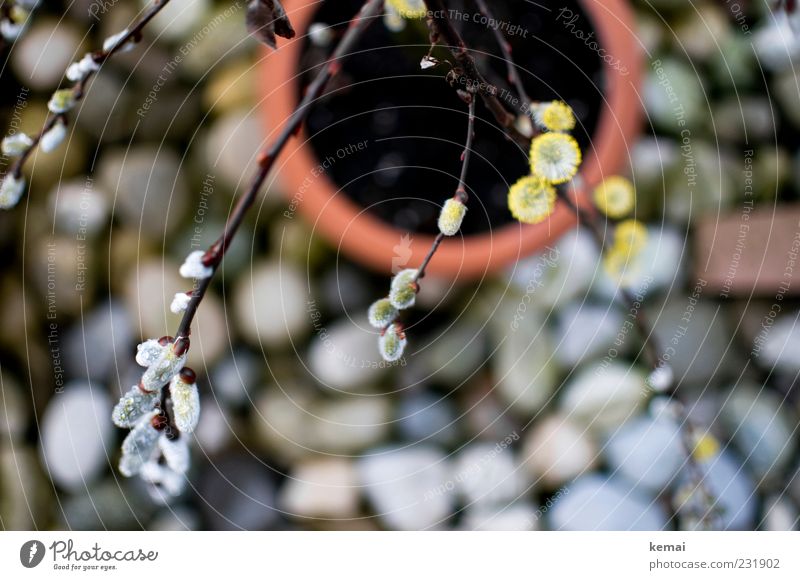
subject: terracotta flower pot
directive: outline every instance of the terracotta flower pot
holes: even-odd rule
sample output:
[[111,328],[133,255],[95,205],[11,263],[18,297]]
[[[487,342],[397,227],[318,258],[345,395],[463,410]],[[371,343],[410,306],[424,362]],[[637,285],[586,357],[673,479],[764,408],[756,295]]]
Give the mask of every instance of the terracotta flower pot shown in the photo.
[[[581,0],[581,7],[591,22],[580,22],[584,26],[592,26],[599,46],[609,58],[603,62],[604,87],[603,104],[590,146],[585,150],[578,188],[573,192],[581,203],[588,203],[588,192],[604,177],[619,171],[628,155],[628,148],[639,127],[641,110],[638,92],[642,69],[642,51],[635,34],[634,14],[626,0]],[[325,173],[316,176],[312,187],[302,188],[303,183],[321,163],[308,143],[308,136],[304,133],[287,147],[278,166],[282,182],[290,197],[303,188],[303,196],[296,209],[311,222],[317,233],[354,260],[379,271],[390,272],[401,239],[411,233],[409,266],[419,264],[431,246],[433,237],[396,228],[366,211],[345,194]],[[507,266],[547,245],[577,223],[575,215],[560,203],[557,210],[548,222],[537,225],[507,224],[484,233],[445,239],[430,265],[429,274],[442,277],[465,279],[480,277]],[[261,77],[264,99],[262,106],[267,130],[271,134],[287,120],[297,104],[300,74],[298,68],[304,33],[311,23],[319,4],[308,0],[285,0],[284,4],[299,35],[293,41],[281,43],[280,49],[264,57]],[[443,191],[441,198],[442,203],[453,192]],[[565,25],[564,34],[574,34],[574,29]]]

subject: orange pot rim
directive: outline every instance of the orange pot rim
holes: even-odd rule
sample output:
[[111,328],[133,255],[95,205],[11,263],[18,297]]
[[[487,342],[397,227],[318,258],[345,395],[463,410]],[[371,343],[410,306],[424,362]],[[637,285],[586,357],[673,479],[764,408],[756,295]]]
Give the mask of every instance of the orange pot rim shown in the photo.
[[[295,209],[304,215],[318,232],[341,251],[356,261],[375,270],[387,273],[395,267],[398,259],[396,248],[403,238],[411,238],[399,265],[411,267],[421,262],[433,242],[433,236],[401,230],[368,213],[341,191],[324,172],[316,172],[321,163],[308,143],[308,136],[304,129],[298,139],[285,148],[277,164],[281,183],[291,201],[285,216],[293,217]],[[638,89],[642,73],[642,50],[635,33],[633,11],[626,0],[581,0],[581,4],[591,22],[576,21],[574,30],[586,30],[588,23],[596,34],[598,45],[612,62],[604,60],[604,101],[590,149],[586,152],[579,177],[573,183],[573,194],[578,203],[589,204],[588,192],[605,177],[618,171],[628,156],[627,142],[638,132],[642,113]],[[464,279],[484,277],[544,248],[577,224],[576,215],[560,203],[551,218],[542,224],[532,225],[512,223],[481,234],[445,238],[427,270],[433,276]],[[289,118],[297,103],[298,62],[303,44],[302,32],[308,29],[319,2],[311,0],[285,0],[284,5],[299,35],[264,57],[260,76],[264,97],[261,105],[268,134],[275,134]],[[565,25],[565,34],[572,33]]]

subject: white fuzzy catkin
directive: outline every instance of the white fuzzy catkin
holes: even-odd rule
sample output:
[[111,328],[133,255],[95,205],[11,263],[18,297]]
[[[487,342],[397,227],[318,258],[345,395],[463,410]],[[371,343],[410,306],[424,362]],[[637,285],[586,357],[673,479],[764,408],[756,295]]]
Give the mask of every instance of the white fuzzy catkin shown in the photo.
[[184,474],[188,471],[190,464],[190,453],[186,437],[181,437],[170,439],[166,434],[162,434],[158,442],[159,448],[168,467],[179,474]]
[[164,349],[159,357],[154,363],[149,366],[142,376],[141,383],[144,390],[150,392],[158,391],[174,377],[176,376],[183,367],[187,357],[185,353],[182,355],[177,355],[171,345]]
[[410,308],[415,304],[416,296],[416,289],[413,281],[417,273],[417,269],[405,269],[397,274],[394,278],[391,283],[389,298],[392,305],[399,310]]
[[214,271],[210,266],[205,266],[202,262],[205,252],[198,250],[189,254],[180,268],[179,272],[182,277],[192,279],[204,279],[210,277]]
[[9,157],[18,157],[25,153],[33,144],[33,140],[26,134],[22,132],[20,132],[7,136],[2,140],[2,144],[0,146],[0,151],[5,155]]
[[145,463],[149,461],[156,447],[160,433],[152,424],[152,419],[161,412],[157,410],[144,415],[129,433],[122,444],[122,455],[119,466],[120,471],[124,476],[129,477],[137,474]]
[[75,82],[81,81],[91,73],[99,70],[100,66],[91,54],[86,54],[81,60],[73,63],[69,66],[66,72],[66,76],[68,80]]
[[25,190],[25,179],[22,177],[17,178],[12,173],[8,173],[4,178],[0,186],[0,209],[9,209],[17,205]]
[[71,110],[74,106],[76,102],[75,95],[72,89],[62,89],[54,92],[47,104],[49,110],[54,114],[62,114]]
[[399,313],[397,309],[393,306],[388,298],[383,298],[373,303],[368,310],[368,318],[370,325],[377,329],[381,329],[385,328],[396,319]]
[[467,210],[466,205],[457,199],[453,198],[447,200],[442,208],[438,221],[438,225],[440,232],[446,236],[453,236],[457,234],[460,229]]
[[160,497],[156,494],[152,494],[155,499],[164,501],[179,495],[184,491],[186,481],[184,475],[177,473],[171,469],[154,461],[149,461],[142,466],[139,474],[145,482],[149,483],[155,486],[168,497]]
[[145,393],[140,389],[138,385],[134,385],[127,393],[123,395],[118,403],[113,410],[112,415],[112,420],[118,427],[129,428],[134,427],[146,414],[151,413],[159,397],[154,393]]
[[186,383],[179,374],[178,376],[174,377],[170,385],[170,394],[173,405],[173,415],[176,427],[183,433],[188,434],[193,432],[198,422],[200,413],[200,403],[198,390],[195,383]]
[[388,362],[394,362],[398,360],[402,357],[407,344],[407,340],[403,331],[395,324],[391,324],[379,338],[379,350],[384,360]]
[[[108,52],[115,48],[130,31],[126,29],[109,37],[104,40],[102,48],[104,52]],[[131,37],[131,39],[126,40],[124,44],[116,48],[116,52],[121,53],[127,52],[133,49],[135,45],[135,41]]]
[[42,151],[46,153],[52,152],[54,150],[62,143],[67,134],[67,129],[65,123],[59,118],[52,127],[47,132],[42,135],[39,145]]
[[171,303],[170,308],[171,312],[175,314],[180,314],[184,312],[187,308],[192,298],[188,293],[183,292],[181,293],[176,293]]
[[138,364],[144,367],[148,367],[155,363],[160,357],[165,349],[170,347],[171,345],[162,346],[157,339],[149,339],[137,346],[137,353],[135,359]]

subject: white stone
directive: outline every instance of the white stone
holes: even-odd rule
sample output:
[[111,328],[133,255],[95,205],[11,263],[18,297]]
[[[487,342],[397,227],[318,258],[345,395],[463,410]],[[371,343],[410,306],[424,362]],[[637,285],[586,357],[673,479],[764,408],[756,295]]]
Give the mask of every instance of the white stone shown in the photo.
[[495,332],[495,343],[500,346],[490,359],[495,378],[498,395],[516,411],[528,415],[536,412],[549,401],[556,386],[558,376],[552,353],[551,339],[540,315],[529,308],[524,315],[524,320],[515,328],[507,328],[507,333],[503,336]]
[[55,88],[61,80],[73,56],[79,52],[81,37],[70,24],[63,20],[59,21],[49,18],[42,18],[33,16],[33,24],[17,42],[10,56],[12,67],[23,84],[35,90],[46,90]]
[[713,302],[705,301],[701,288],[699,293],[692,289],[692,295],[672,298],[665,302],[661,302],[647,309],[649,320],[654,329],[658,344],[662,350],[660,357],[672,367],[676,381],[683,385],[688,384],[706,388],[711,380],[730,374],[733,365],[725,363],[733,354],[730,344],[732,333],[725,315]]
[[[153,239],[162,239],[166,232],[172,231],[185,213],[189,200],[193,199],[186,186],[181,167],[181,158],[172,148],[139,145],[129,148],[111,149],[104,153],[98,163],[99,169],[97,187],[110,197],[109,204],[113,205],[115,218]],[[182,260],[186,254],[178,256]],[[164,291],[162,287],[154,291]],[[159,267],[167,266],[159,263]]]
[[655,531],[665,529],[668,525],[668,519],[661,506],[655,499],[632,490],[615,479],[609,479],[597,474],[587,474],[568,486],[569,491],[557,500],[547,514],[550,529],[572,531]]
[[734,445],[739,449],[746,465],[759,479],[763,478],[772,482],[781,476],[785,467],[795,457],[797,420],[795,413],[787,413],[788,403],[772,391],[752,384],[745,383],[733,386],[725,391],[730,395],[726,397],[720,414],[732,437]]
[[41,438],[40,442],[44,468],[56,484],[68,490],[78,490],[89,484],[106,468],[108,459],[117,452],[110,443],[114,429],[111,420],[112,404],[105,390],[96,384],[91,385],[82,381],[74,381],[66,384],[62,393],[54,393],[45,411],[41,425]]
[[387,363],[383,361],[378,350],[377,335],[369,326],[365,318],[347,318],[331,323],[328,327],[320,326],[326,331],[323,336],[317,331],[312,339],[308,359],[310,370],[318,382],[331,390],[349,392],[360,392],[374,385],[393,366],[401,363]]
[[608,363],[596,362],[581,368],[564,388],[560,404],[560,409],[572,419],[591,428],[603,430],[617,427],[633,415],[646,399],[645,375],[639,368],[616,362]]
[[315,396],[301,384],[287,382],[280,384],[280,388],[276,387],[269,388],[258,395],[254,411],[251,415],[254,429],[259,441],[263,443],[268,453],[275,455],[287,462],[293,462],[311,453],[314,449],[315,433],[307,424],[314,419],[312,408],[316,403]]
[[254,265],[250,271],[238,281],[234,301],[235,312],[239,328],[246,338],[254,344],[273,347],[280,346],[303,339],[311,327],[311,320],[306,312],[309,295],[304,275],[294,266],[287,263],[268,262]]
[[449,385],[459,385],[473,375],[478,368],[487,363],[489,358],[486,351],[485,338],[485,329],[469,323],[457,323],[445,332],[435,337],[435,341],[421,349],[422,361],[412,363],[423,366],[429,379]]
[[598,458],[598,450],[591,435],[584,426],[576,423],[565,416],[556,414],[548,416],[537,422],[529,433],[525,434],[522,458],[528,471],[539,481],[550,487],[556,487],[593,467]]
[[481,504],[468,506],[464,512],[460,528],[466,531],[533,531],[539,528],[535,516],[536,508],[530,503],[526,501],[520,501],[509,505],[489,506]]
[[431,443],[451,444],[458,440],[460,423],[458,419],[450,397],[444,396],[440,397],[426,390],[422,390],[403,397],[396,407],[395,418],[398,430],[402,437],[412,443],[427,441]]
[[455,459],[454,476],[459,491],[469,503],[490,504],[509,503],[517,499],[526,489],[526,473],[521,470],[512,450],[506,445],[487,443],[471,444],[460,451]]
[[217,364],[213,371],[210,386],[215,394],[231,404],[237,405],[249,401],[249,393],[257,387],[260,380],[260,375],[265,366],[264,361],[244,349],[237,349],[233,354],[225,358]]
[[797,531],[799,518],[797,508],[793,505],[789,499],[780,495],[773,495],[765,499],[764,504],[764,514],[762,519],[762,523],[764,531]]
[[613,473],[623,477],[635,486],[640,486],[656,493],[668,486],[678,477],[680,469],[686,459],[680,430],[674,422],[664,417],[655,419],[640,417],[629,421],[611,435],[604,450]]
[[313,418],[307,419],[306,428],[314,430],[315,450],[330,453],[354,453],[377,444],[385,438],[392,426],[390,398],[384,396],[359,398],[348,397],[340,400],[324,402],[312,409]]
[[387,530],[407,531],[442,528],[453,512],[455,495],[452,491],[453,481],[449,479],[450,471],[445,455],[436,448],[424,446],[403,449],[391,448],[378,449],[360,459],[357,466],[360,480],[376,514]]
[[98,234],[107,222],[109,215],[109,206],[105,194],[95,188],[92,182],[76,181],[59,182],[49,193],[50,208],[59,230],[67,234],[77,235],[78,233],[93,237]]
[[[192,35],[198,35],[200,41],[207,33],[202,32],[209,16],[211,5],[210,0],[185,0],[181,2],[167,4],[153,21],[148,26],[148,30],[156,37],[176,41],[189,41]],[[144,8],[150,5],[150,0],[140,0],[140,5]],[[234,19],[238,15],[231,9]],[[197,42],[191,45],[186,45],[191,49]]]
[[[636,297],[644,297],[657,290],[670,287],[681,287],[686,277],[681,265],[681,259],[685,252],[686,241],[685,236],[668,227],[661,229],[654,227],[648,227],[647,241],[640,253],[629,261],[625,274],[626,278],[630,278],[634,281],[626,287]],[[619,291],[619,282],[611,278],[602,267],[593,290],[603,297],[610,300],[616,296]]]
[[557,323],[554,339],[555,357],[562,366],[573,367],[578,365],[585,360],[605,355],[612,346],[623,323],[623,318],[619,311],[613,307],[597,306],[580,302],[573,302],[566,306],[558,314]]
[[222,409],[220,409],[219,402],[214,400],[210,397],[206,397],[197,427],[194,432],[194,436],[197,440],[202,453],[211,455],[222,451],[226,446],[230,440],[235,427],[230,418],[226,416]]
[[[219,174],[229,186],[241,188],[249,176],[253,174],[257,167],[256,155],[265,144],[265,135],[258,116],[255,112],[248,110],[239,110],[228,113],[213,123],[206,140],[205,153],[206,162],[212,171]],[[271,197],[279,197],[267,195],[267,204]]]
[[600,263],[597,245],[585,227],[581,226],[565,234],[551,247],[538,254],[517,262],[510,273],[512,283],[522,292],[530,292],[532,304],[547,308],[562,305],[583,294],[602,270]]
[[317,518],[330,519],[351,518],[358,514],[360,495],[355,467],[349,458],[326,458],[309,460],[296,465],[291,472],[278,497],[279,506],[289,515],[304,518]]
[[755,347],[760,347],[757,360],[762,367],[779,371],[791,375],[795,375],[800,372],[800,322],[796,313],[779,316],[771,327],[763,331],[763,342]]

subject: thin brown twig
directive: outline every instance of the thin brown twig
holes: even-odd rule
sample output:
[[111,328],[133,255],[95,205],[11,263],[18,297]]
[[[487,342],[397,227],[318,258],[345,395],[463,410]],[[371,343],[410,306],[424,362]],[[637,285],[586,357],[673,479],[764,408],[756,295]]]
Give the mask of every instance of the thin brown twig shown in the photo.
[[[462,165],[458,185],[454,197],[466,205],[469,198],[466,188],[466,179],[471,158],[474,139],[475,111],[475,104],[476,100],[474,95],[467,94],[469,99],[468,120],[468,128],[464,152],[462,154]],[[416,283],[425,276],[426,271],[429,264],[439,247],[445,236],[441,231],[435,238],[427,254],[418,269],[411,283]]]
[[[94,61],[97,65],[101,65],[107,60],[122,49],[130,40],[139,41],[146,26],[171,0],[153,0],[153,2],[137,22],[108,50],[99,50],[91,53]],[[31,156],[45,134],[53,128],[60,119],[66,125],[69,117],[64,113],[50,114],[41,129],[32,139],[32,144],[16,159],[8,170],[15,177],[19,178],[23,167],[27,159]],[[86,73],[72,88],[73,95],[76,101],[81,100],[84,96],[87,83],[98,71],[92,70]]]
[[[512,55],[512,47],[499,27],[490,27],[503,55],[507,68],[508,80],[515,89],[519,97],[523,102],[526,107],[527,114],[533,118],[532,99],[528,96]],[[490,22],[497,22],[493,14],[484,0],[474,0],[479,10],[482,14]],[[536,127],[534,122],[534,131],[536,131]]]
[[352,51],[362,34],[373,21],[382,14],[383,0],[368,0],[350,23],[349,27],[331,56],[309,86],[303,98],[276,139],[263,150],[259,157],[259,167],[244,195],[240,198],[229,217],[222,234],[207,250],[203,258],[204,265],[212,269],[211,275],[199,281],[192,293],[192,297],[184,313],[176,335],[176,345],[188,341],[192,323],[199,307],[226,252],[249,210],[280,153],[289,141],[297,132],[309,113],[312,105],[321,95],[331,78],[339,72],[343,61]]
[[481,97],[485,105],[499,123],[514,140],[521,141],[528,141],[527,137],[521,134],[515,127],[516,116],[509,112],[497,97],[497,89],[489,84],[480,72],[474,60],[470,54],[463,39],[449,18],[449,11],[446,6],[444,0],[424,0],[428,10],[427,22],[431,33],[431,44],[437,44],[440,38],[444,41],[462,72],[470,88]]

